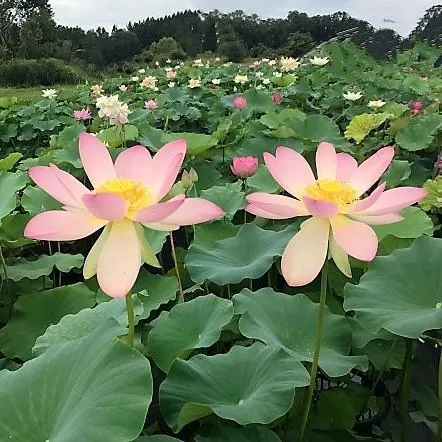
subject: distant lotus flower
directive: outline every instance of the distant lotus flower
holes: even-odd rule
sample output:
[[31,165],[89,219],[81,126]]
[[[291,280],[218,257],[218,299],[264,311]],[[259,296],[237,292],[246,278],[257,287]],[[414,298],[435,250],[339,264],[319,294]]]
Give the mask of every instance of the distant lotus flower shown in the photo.
[[193,62],[193,66],[198,67],[203,67],[204,65],[201,59],[195,59]]
[[257,78],[262,78],[264,74],[263,72],[256,72],[256,74],[255,74]]
[[262,63],[268,63],[270,60],[267,58],[262,58],[261,62],[262,60]]
[[251,176],[255,174],[258,168],[258,158],[253,156],[234,156],[231,167],[233,174],[243,179]]
[[212,79],[211,83],[214,85],[220,85],[221,81],[220,79],[216,78],[214,79]]
[[276,65],[277,61],[275,60],[269,60],[268,63],[269,66],[273,66]]
[[139,75],[140,74],[143,74],[147,71],[143,68],[142,68],[138,70]]
[[277,78],[282,78],[283,75],[282,72],[279,72],[277,71],[273,73],[273,76]]
[[84,108],[84,109],[74,111],[73,114],[74,118],[79,121],[83,121],[91,119],[91,113],[89,109],[88,108]]
[[232,103],[235,108],[240,110],[246,108],[247,104],[247,101],[245,97],[238,95],[233,98]]
[[98,116],[103,119],[108,120],[110,124],[115,125],[122,125],[128,123],[128,117],[131,112],[128,107],[127,103],[120,102],[117,94],[112,96],[102,96],[98,97],[96,101],[96,105],[99,110],[98,112]]
[[156,84],[158,80],[157,79],[155,76],[148,76],[144,78],[140,84],[140,86],[144,88],[148,88],[156,90]]
[[79,144],[79,155],[85,171],[93,187],[92,191],[71,175],[61,170],[56,165],[32,167],[29,171],[30,178],[46,192],[62,204],[64,210],[53,210],[40,213],[27,223],[24,234],[28,238],[50,241],[71,241],[84,238],[105,227],[85,260],[83,271],[86,280],[96,275],[100,286],[104,293],[114,298],[123,298],[130,292],[137,278],[140,268],[145,263],[160,268],[156,257],[144,234],[144,227],[155,230],[176,231],[180,226],[196,224],[219,218],[224,212],[212,202],[199,198],[187,198],[183,193],[165,202],[164,198],[173,186],[184,159],[186,151],[186,141],[179,140],[166,144],[152,157],[147,149],[142,146],[136,146],[123,150],[117,158],[114,164],[107,148],[98,138],[90,134],[81,133]]
[[166,77],[169,79],[174,79],[176,77],[177,73],[175,71],[171,70],[170,70],[166,72]]
[[271,82],[272,81],[268,78],[264,78],[263,80],[263,84],[266,85],[270,84]]
[[288,72],[293,71],[299,67],[300,66],[300,62],[292,57],[287,58],[283,57],[282,57],[280,61],[281,67],[285,72]]
[[55,99],[57,96],[57,90],[53,89],[43,89],[42,92],[42,97],[51,99]]
[[288,244],[283,253],[281,264],[282,273],[289,286],[301,286],[309,283],[316,278],[329,254],[341,271],[347,276],[351,276],[351,270],[348,259],[348,255],[363,261],[371,261],[377,253],[378,243],[377,235],[370,226],[394,223],[403,220],[399,211],[423,199],[427,193],[424,189],[413,187],[401,187],[385,191],[386,184],[382,183],[369,195],[364,197],[365,193],[375,185],[393,160],[394,147],[385,147],[379,150],[358,167],[356,160],[347,153],[337,153],[331,143],[321,142],[316,153],[316,163],[317,179],[313,174],[310,166],[303,156],[294,150],[286,147],[277,147],[275,156],[269,153],[264,153],[264,161],[269,171],[278,184],[291,196],[269,194],[260,192],[249,194],[246,198],[248,202],[247,211],[258,216],[270,219],[285,219],[301,216],[312,216],[301,224],[301,229]]
[[131,81],[134,82],[138,82],[139,81],[139,77],[137,76],[133,76],[132,78],[131,76]]
[[244,84],[248,82],[248,78],[247,75],[241,75],[239,74],[234,77],[234,83],[237,84]]
[[221,60],[221,58],[220,57],[216,57],[215,60],[216,62],[220,62]]
[[168,85],[169,88],[174,88],[176,86],[176,82],[169,82]]
[[250,67],[255,69],[259,67],[261,63],[261,61],[260,60],[256,60],[249,64]]
[[318,66],[323,66],[329,63],[329,61],[330,61],[328,57],[321,58],[321,57],[314,56],[314,57],[310,59],[310,63],[313,65]]
[[155,61],[155,66],[159,67],[158,66],[160,65],[159,61]]
[[188,83],[188,88],[193,89],[193,88],[197,88],[201,87],[201,83],[200,79],[190,79]]
[[158,107],[157,103],[153,100],[150,100],[145,102],[145,108],[151,110],[153,110],[157,108]]
[[362,98],[363,97],[363,93],[361,92],[353,92],[349,91],[345,93],[344,92],[343,97],[347,100],[352,101],[356,101]]
[[373,101],[369,101],[368,106],[369,107],[373,109],[377,109],[382,107],[387,103],[380,100],[371,100]]
[[435,167],[439,169],[442,169],[442,156],[440,153],[438,157],[438,158],[435,164]]
[[166,62],[167,64],[171,64],[172,60],[171,62],[171,59],[167,59]]
[[92,85],[90,88],[92,96],[96,98],[103,94],[104,91],[102,86],[98,84],[94,84],[96,85]]
[[424,107],[422,103],[418,101],[412,100],[409,104],[410,111],[412,115],[417,115],[423,108]]
[[121,92],[125,92],[129,89],[128,88],[126,85],[122,84],[123,85],[120,85],[119,89]]
[[274,104],[279,105],[281,104],[283,100],[282,96],[280,92],[277,91],[272,94],[272,100]]

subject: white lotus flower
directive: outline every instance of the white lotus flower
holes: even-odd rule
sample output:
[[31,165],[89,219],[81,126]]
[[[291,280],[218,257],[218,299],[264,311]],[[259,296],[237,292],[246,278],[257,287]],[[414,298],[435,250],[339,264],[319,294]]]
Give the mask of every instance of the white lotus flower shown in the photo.
[[239,74],[234,77],[234,83],[237,84],[243,84],[243,85],[248,82],[248,78],[247,75],[241,75]]
[[380,100],[371,100],[373,101],[369,101],[368,106],[369,107],[373,109],[377,109],[382,107],[387,103]]
[[123,85],[120,85],[119,90],[122,92],[126,92],[128,89],[126,85],[125,84],[121,84]]
[[146,70],[142,68],[138,70],[139,75],[140,74],[144,74],[146,71]]
[[145,87],[156,90],[156,84],[158,80],[157,79],[155,76],[146,76],[140,84],[141,87],[145,88]]
[[293,71],[299,67],[300,66],[300,62],[292,57],[287,58],[283,57],[282,57],[280,61],[281,67],[283,71],[288,72]]
[[133,76],[132,78],[131,76],[131,81],[134,82],[138,82],[139,81],[139,77],[137,76]]
[[273,73],[273,76],[279,78],[281,78],[283,74],[281,72],[277,72],[277,71]]
[[42,97],[51,99],[55,99],[57,96],[57,90],[53,89],[43,89],[42,92]]
[[271,82],[272,81],[268,78],[264,78],[263,80],[263,84],[266,85],[270,84]]
[[330,61],[328,57],[321,58],[321,57],[314,56],[314,57],[310,59],[310,63],[313,65],[319,66],[323,66],[329,63],[329,61]]
[[349,91],[345,93],[344,92],[343,97],[347,100],[352,101],[356,101],[362,98],[363,97],[363,93],[361,92],[353,92]]
[[211,80],[212,84],[217,85],[219,85],[221,82],[221,80],[217,78]]
[[168,85],[169,88],[174,88],[176,86],[176,82],[169,82]]
[[128,123],[128,116],[131,112],[129,109],[127,104],[119,101],[118,95],[111,96],[102,96],[96,99],[96,107],[99,109],[98,114],[101,119],[109,120],[109,123],[113,125],[122,125]]
[[97,84],[90,86],[91,93],[93,97],[99,97],[104,91],[103,87],[101,85]]
[[201,87],[201,83],[200,79],[190,79],[188,83],[188,88],[194,89],[192,88],[197,88]]

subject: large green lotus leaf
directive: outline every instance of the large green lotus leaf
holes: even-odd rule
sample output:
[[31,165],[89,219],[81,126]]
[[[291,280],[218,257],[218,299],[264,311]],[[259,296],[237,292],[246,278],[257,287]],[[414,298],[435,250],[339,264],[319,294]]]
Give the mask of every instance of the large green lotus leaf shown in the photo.
[[433,235],[433,224],[430,217],[422,210],[417,207],[409,207],[401,211],[401,215],[404,219],[402,221],[390,224],[373,226],[379,240],[380,241],[389,235],[399,238],[417,238],[423,235]]
[[188,302],[176,305],[164,319],[149,333],[148,344],[148,350],[155,362],[164,372],[168,372],[174,360],[180,357],[186,358],[192,349],[211,347],[219,338],[223,327],[229,323],[233,316],[233,305],[230,300],[222,299],[210,294],[205,296],[198,297]]
[[242,189],[242,181],[238,181],[234,183],[230,183],[222,186],[215,186],[209,189],[201,191],[201,197],[214,203],[221,207],[224,211],[224,216],[230,219],[232,219],[236,212],[242,209],[246,206],[245,195]]
[[266,166],[260,165],[256,173],[252,176],[247,179],[247,184],[249,191],[271,193],[276,193],[280,188],[269,172]]
[[204,428],[201,434],[195,437],[195,442],[270,442],[281,442],[281,439],[272,431],[264,426],[253,425],[241,428],[237,428],[219,425],[210,428],[210,431],[204,432]]
[[[304,295],[300,294],[293,296],[275,292],[270,288],[264,288],[255,292],[245,289],[233,297],[235,310],[235,314],[242,314],[239,323],[239,327],[242,334],[250,338],[258,339],[269,345],[277,345],[281,347],[296,360],[312,362],[315,344],[316,328],[319,306]],[[325,323],[321,346],[319,365],[326,374],[332,377],[339,377],[347,374],[356,366],[366,371],[368,363],[367,358],[363,356],[348,356],[352,340],[352,331],[345,318],[331,313],[327,308],[325,314]]]
[[283,415],[292,407],[295,387],[309,385],[309,375],[301,363],[295,360],[280,348],[275,346],[266,346],[260,343],[256,343],[249,347],[234,346],[228,353],[213,356],[197,355],[187,361],[177,359],[172,366],[166,379],[160,386],[160,406],[162,414],[170,427],[176,432],[191,422],[213,413],[222,418],[235,421],[241,425],[256,423],[268,424]]
[[[61,344],[84,337],[103,324],[107,320],[111,318],[121,325],[116,331],[116,336],[126,334],[128,322],[125,299],[113,299],[99,304],[93,308],[86,308],[81,310],[75,314],[69,314],[63,317],[57,324],[49,326],[43,335],[37,338],[36,342],[32,350],[34,354],[41,354],[52,346]],[[136,295],[132,295],[135,316],[141,315],[144,309],[141,302]]]
[[27,175],[23,172],[19,171],[14,173],[10,172],[0,172],[0,219],[7,215],[15,209],[17,204],[16,192],[24,188],[28,180]]
[[419,116],[411,119],[410,123],[404,128],[399,131],[396,136],[396,141],[400,147],[409,151],[417,151],[422,150],[430,146],[433,141],[435,135],[442,127],[442,116],[437,114],[429,114],[431,115]]
[[21,205],[29,214],[33,216],[39,213],[46,211],[53,210],[58,210],[62,208],[62,204],[60,203],[45,192],[41,188],[34,186],[27,186],[23,192],[21,200]]
[[377,339],[370,341],[364,348],[354,348],[352,353],[356,354],[367,355],[368,359],[372,362],[376,370],[384,372],[389,370],[391,368],[401,369],[402,368],[405,352],[405,343],[403,339],[396,337],[396,339],[387,341],[382,339]]
[[4,158],[0,159],[0,171],[8,171],[13,168],[16,163],[23,157],[23,154],[18,152],[13,152],[8,155]]
[[26,224],[28,223],[30,218],[28,214],[24,214],[16,212],[14,212],[10,215],[8,215],[1,219],[0,226],[0,241],[4,243],[8,249],[18,248],[30,244],[34,241],[23,236],[23,235]]
[[216,138],[210,135],[201,134],[197,133],[189,133],[183,132],[181,133],[176,133],[164,134],[162,137],[162,142],[167,143],[176,140],[183,139],[187,141],[187,155],[196,155],[200,154],[209,149],[215,146],[219,142]]
[[5,440],[20,442],[54,441],[75,442],[81,441],[96,442],[126,442],[134,440],[142,430],[152,395],[152,379],[148,360],[115,337],[114,327],[120,325],[112,320],[86,337],[50,349],[45,354],[26,363],[18,371],[8,372],[4,370],[0,373],[0,432]]
[[7,266],[8,278],[14,281],[19,281],[25,278],[32,279],[36,279],[40,277],[49,275],[55,267],[62,272],[66,273],[75,268],[82,268],[84,257],[80,254],[73,255],[57,252],[52,255],[40,255],[35,261],[29,261],[23,258],[19,258],[13,265]]
[[85,308],[92,307],[95,302],[95,293],[90,290],[82,283],[78,283],[73,285],[60,287],[38,293],[33,293],[20,296],[14,305],[14,312],[7,325],[0,330],[0,350],[7,356],[11,358],[18,357],[25,360],[31,358],[32,354],[32,348],[37,338],[42,335],[50,325],[58,323],[62,317],[68,314],[76,313]]
[[235,236],[238,231],[239,227],[228,222],[218,220],[213,222],[196,225],[195,227],[193,244],[198,245],[201,249],[210,250],[212,249],[214,243],[220,240],[230,238]]
[[182,442],[181,440],[165,435],[154,435],[150,436],[142,436],[138,438],[137,438],[135,442]]
[[365,114],[358,115],[353,118],[347,127],[345,133],[345,139],[354,139],[356,142],[356,144],[360,144],[369,134],[373,130],[385,122],[388,117],[388,113],[371,114],[363,113]]
[[363,327],[370,331],[377,332],[382,329],[407,338],[418,338],[424,331],[442,328],[442,280],[441,276],[442,248],[442,240],[423,236],[415,241],[411,247],[394,251],[391,255],[377,258],[371,263],[367,272],[361,279],[358,285],[347,284],[344,291],[345,298],[344,307],[346,311],[355,311],[357,319]]
[[210,250],[206,250],[195,244],[190,247],[185,259],[185,264],[193,281],[199,283],[209,280],[220,285],[231,283],[238,283],[247,278],[254,279],[262,276],[271,266],[275,257],[280,256],[295,232],[295,226],[290,226],[279,232],[261,229],[254,224],[245,224],[239,230],[235,237],[217,241]]
[[386,182],[388,187],[391,188],[397,187],[402,181],[406,180],[410,177],[411,173],[411,169],[409,161],[404,160],[393,160],[393,161],[387,170],[381,178],[381,182]]
[[297,119],[302,121],[307,118],[306,114],[298,109],[292,109],[286,108],[278,112],[272,112],[264,115],[260,117],[260,122],[266,126],[271,129],[277,129],[278,127],[287,125],[287,123],[294,119]]
[[[3,143],[7,143],[13,138],[17,136],[17,125],[15,124],[3,124],[1,125],[0,126],[0,139]],[[1,106],[1,98],[0,100],[0,108]]]

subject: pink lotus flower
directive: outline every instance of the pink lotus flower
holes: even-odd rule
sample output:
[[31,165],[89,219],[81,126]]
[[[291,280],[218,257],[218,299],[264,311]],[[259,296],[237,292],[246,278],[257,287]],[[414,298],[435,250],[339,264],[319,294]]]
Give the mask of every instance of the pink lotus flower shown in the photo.
[[280,105],[282,102],[283,101],[282,96],[280,92],[277,91],[273,93],[272,98],[273,103],[277,105]]
[[145,102],[145,108],[151,110],[153,110],[157,108],[158,107],[157,103],[153,100],[150,100]]
[[358,167],[356,160],[346,153],[337,153],[332,145],[323,141],[319,146],[316,153],[316,167],[318,179],[316,179],[309,165],[302,155],[291,149],[284,147],[278,147],[275,156],[269,153],[264,153],[264,159],[270,173],[283,189],[294,197],[262,193],[252,193],[246,197],[248,202],[247,211],[258,216],[271,219],[286,219],[298,216],[312,216],[301,225],[301,229],[288,244],[283,254],[281,264],[282,274],[290,286],[302,286],[314,280],[321,270],[329,252],[339,269],[348,276],[352,275],[347,255],[363,261],[371,261],[377,253],[378,242],[376,234],[370,225],[395,223],[401,220],[400,210],[421,200],[427,194],[424,189],[412,187],[402,187],[385,191],[385,183],[380,184],[369,196],[363,196],[379,179],[388,167],[394,157],[394,150],[391,146],[382,148]]
[[91,119],[91,113],[89,109],[87,108],[83,108],[85,109],[78,110],[73,112],[73,115],[75,119],[79,121],[83,121]]
[[177,74],[176,72],[172,70],[168,70],[166,73],[167,78],[169,79],[173,79],[175,78]]
[[243,179],[251,176],[255,174],[258,168],[258,158],[253,156],[235,156],[233,159],[233,163],[231,167],[233,174]]
[[247,104],[247,101],[245,97],[238,95],[234,97],[232,102],[233,106],[237,109],[242,109],[246,108]]
[[413,101],[415,100],[411,101],[410,101],[409,105],[410,111],[412,115],[417,115],[423,108],[424,107],[422,103],[418,101]]
[[138,275],[141,265],[145,263],[159,267],[155,254],[145,238],[143,226],[155,230],[171,231],[185,225],[191,225],[219,218],[224,213],[216,204],[199,198],[186,198],[184,194],[165,201],[163,200],[173,185],[186,154],[186,141],[179,140],[166,144],[153,158],[144,146],[136,146],[126,149],[119,155],[114,164],[106,147],[98,138],[90,134],[81,133],[79,143],[79,153],[85,171],[93,187],[92,192],[75,178],[54,165],[31,167],[29,174],[33,181],[54,198],[63,203],[63,210],[56,210],[40,213],[28,222],[24,233],[27,238],[51,241],[71,241],[86,237],[103,227],[104,229],[86,258],[83,271],[86,280],[96,274],[101,289],[111,297],[121,298],[129,293]]

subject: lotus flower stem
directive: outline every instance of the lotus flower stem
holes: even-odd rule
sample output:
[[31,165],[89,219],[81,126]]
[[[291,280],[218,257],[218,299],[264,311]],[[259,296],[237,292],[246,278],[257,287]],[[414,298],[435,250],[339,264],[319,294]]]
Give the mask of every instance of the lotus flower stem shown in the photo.
[[129,291],[125,298],[126,302],[126,307],[128,319],[128,329],[127,342],[129,346],[133,348],[134,346],[135,323],[134,316],[133,303],[132,299],[132,295]]
[[171,231],[169,235],[170,239],[172,255],[174,263],[176,275],[178,280],[179,288],[179,295],[178,302],[180,303],[184,303],[184,294],[180,275],[178,263],[176,253],[172,232]]
[[438,391],[439,411],[438,428],[437,432],[436,441],[438,442],[442,442],[442,347],[441,345],[440,356],[439,364],[438,385]]
[[408,432],[409,422],[409,396],[411,380],[411,365],[413,353],[413,340],[409,339],[406,339],[406,346],[404,358],[402,368],[402,376],[400,388],[400,411],[402,422],[402,442],[406,442],[408,439],[409,430]]
[[306,429],[315,388],[318,368],[322,335],[324,326],[324,316],[326,304],[326,298],[328,275],[328,261],[326,260],[322,270],[321,276],[320,299],[320,303],[318,317],[314,355],[310,375],[310,384],[308,390],[306,403],[303,416],[300,434],[300,442],[303,440],[304,433]]

